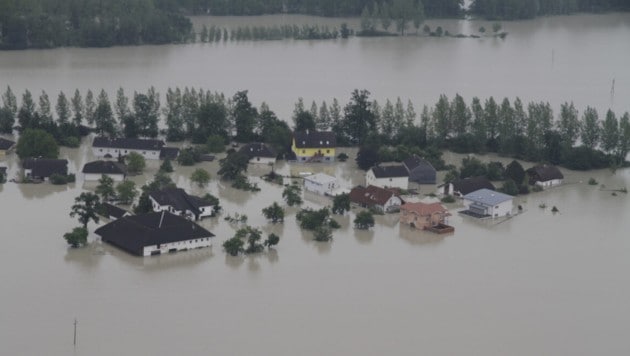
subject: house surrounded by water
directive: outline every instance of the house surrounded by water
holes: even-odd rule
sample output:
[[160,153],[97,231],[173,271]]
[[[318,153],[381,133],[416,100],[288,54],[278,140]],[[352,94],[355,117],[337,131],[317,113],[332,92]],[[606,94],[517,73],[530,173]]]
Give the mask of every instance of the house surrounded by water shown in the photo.
[[46,180],[55,174],[64,176],[68,176],[68,161],[65,159],[34,158],[27,158],[22,163],[22,167],[24,171],[24,177],[26,178],[38,180]]
[[402,162],[405,168],[407,169],[409,177],[408,180],[419,184],[436,184],[436,179],[437,173],[435,168],[426,160],[416,155],[412,155],[412,156],[406,159]]
[[166,211],[195,221],[213,215],[215,207],[213,203],[206,200],[200,197],[190,195],[180,188],[163,188],[165,189],[149,192],[149,198],[152,204],[152,207],[155,212]]
[[127,170],[125,165],[121,163],[114,161],[98,160],[100,161],[95,161],[86,163],[83,167],[82,172],[84,175],[84,181],[96,181],[100,180],[103,175],[107,176],[111,178],[116,182],[119,182],[124,180],[127,174]]
[[95,137],[92,146],[93,153],[96,157],[111,158],[116,158],[120,156],[125,156],[132,152],[138,153],[146,159],[152,159],[159,160],[162,149],[165,145],[164,141],[155,139],[122,138]]
[[185,218],[165,211],[136,215],[124,216],[96,229],[94,233],[101,236],[102,240],[137,256],[149,256],[207,247],[211,246],[210,239],[216,236],[204,228]]
[[539,186],[543,188],[547,188],[560,185],[563,181],[564,177],[560,170],[556,166],[546,165],[538,165],[526,170],[529,178],[529,184]]
[[254,164],[273,164],[276,162],[276,158],[277,154],[270,146],[264,143],[249,143],[240,148],[239,152],[244,154],[249,157],[249,163]]
[[484,188],[467,194],[463,198],[463,203],[466,209],[464,212],[470,215],[481,218],[488,217],[497,218],[511,215],[513,210],[513,196],[499,192]]
[[335,132],[329,131],[323,131],[305,130],[307,131],[294,132],[293,136],[291,149],[296,157],[297,162],[305,163],[316,162],[335,162],[336,138]]
[[387,166],[376,165],[368,170],[365,175],[366,185],[367,186],[371,185],[383,188],[397,188],[407,190],[408,188],[409,177],[408,172],[404,165],[385,165]]

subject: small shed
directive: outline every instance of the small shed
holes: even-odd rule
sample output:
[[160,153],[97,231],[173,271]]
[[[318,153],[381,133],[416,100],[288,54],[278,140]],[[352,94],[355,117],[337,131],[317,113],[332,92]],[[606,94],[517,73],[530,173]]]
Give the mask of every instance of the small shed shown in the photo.
[[529,184],[533,185],[537,185],[546,188],[556,186],[562,184],[564,177],[560,170],[556,166],[548,165],[539,165],[531,168],[526,171],[528,175],[529,179]]
[[64,159],[35,158],[34,158],[27,158],[21,163],[24,170],[24,176],[28,178],[35,179],[45,180],[54,174],[57,174],[65,176],[68,174],[68,161]]

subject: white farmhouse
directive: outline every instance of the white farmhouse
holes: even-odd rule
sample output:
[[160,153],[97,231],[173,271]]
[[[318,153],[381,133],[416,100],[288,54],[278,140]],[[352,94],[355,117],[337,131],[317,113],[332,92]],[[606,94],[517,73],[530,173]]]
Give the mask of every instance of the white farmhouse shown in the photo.
[[216,236],[202,227],[184,218],[165,211],[137,215],[125,216],[115,220],[95,230],[96,235],[101,236],[102,240],[135,255],[142,256],[150,256],[211,246],[210,238]]
[[120,156],[125,156],[132,152],[138,153],[146,159],[153,159],[158,160],[163,147],[165,144],[162,140],[129,138],[117,138],[95,137],[92,144],[93,154],[97,157],[112,158],[116,158]]
[[212,216],[214,212],[215,204],[200,197],[190,195],[180,188],[166,188],[164,189],[150,192],[149,197],[152,204],[152,207],[155,212],[165,211],[185,217],[192,220],[198,220],[204,217]]
[[332,176],[322,173],[317,173],[304,178],[304,184],[305,190],[317,194],[322,195],[333,196],[337,193],[340,188],[340,186],[336,178]]
[[256,164],[274,164],[276,161],[276,154],[272,148],[267,145],[263,143],[251,143],[242,147],[239,152],[244,154],[249,157],[249,163]]
[[382,166],[378,165],[371,168],[366,174],[366,187],[371,185],[383,188],[397,188],[407,190],[408,188],[409,174],[404,165],[394,165]]
[[529,183],[532,185],[537,185],[543,188],[547,188],[557,186],[562,184],[564,177],[560,170],[556,166],[544,165],[539,165],[531,168],[526,171],[529,177]]
[[486,217],[490,217],[494,218],[508,216],[512,214],[513,208],[513,197],[509,195],[488,189],[484,188],[468,194],[463,197],[463,201],[466,211],[470,215],[481,218]]

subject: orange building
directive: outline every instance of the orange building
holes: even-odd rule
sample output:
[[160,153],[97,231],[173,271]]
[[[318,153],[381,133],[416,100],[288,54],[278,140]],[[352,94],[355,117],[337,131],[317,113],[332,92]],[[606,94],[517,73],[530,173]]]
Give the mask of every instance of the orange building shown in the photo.
[[403,204],[400,209],[401,213],[400,218],[401,223],[408,224],[418,229],[429,229],[436,226],[447,224],[447,217],[451,215],[446,208],[439,203],[434,203],[428,204],[419,202],[417,203],[411,203]]

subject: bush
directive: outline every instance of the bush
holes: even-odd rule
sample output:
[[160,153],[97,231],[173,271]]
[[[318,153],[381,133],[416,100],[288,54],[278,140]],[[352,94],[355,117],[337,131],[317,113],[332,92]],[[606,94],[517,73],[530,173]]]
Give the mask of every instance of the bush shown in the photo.
[[80,140],[78,137],[70,136],[68,137],[66,137],[63,139],[61,144],[64,146],[72,148],[76,148],[80,146]]
[[337,160],[341,162],[346,162],[349,157],[348,155],[344,153],[340,153],[337,157]]
[[49,178],[50,183],[56,185],[63,185],[68,183],[67,176],[54,173],[56,174],[51,175]]
[[445,195],[441,200],[442,203],[455,203],[456,201],[455,197],[454,197],[451,195]]
[[533,185],[532,187],[532,191],[535,192],[540,192],[544,190],[542,186],[538,185]]
[[597,185],[598,183],[599,182],[595,179],[591,177],[590,179],[589,177],[588,184],[591,185]]
[[529,194],[529,187],[526,185],[520,185],[519,188],[519,194],[523,195],[525,194]]
[[509,195],[515,196],[519,193],[519,189],[517,185],[512,179],[507,179],[504,183],[500,190],[502,192]]
[[224,138],[218,135],[211,135],[207,140],[206,144],[206,148],[209,153],[220,153],[225,151],[225,142]]
[[75,227],[72,231],[67,233],[63,236],[66,241],[71,247],[76,248],[87,244],[88,229],[81,227]]

